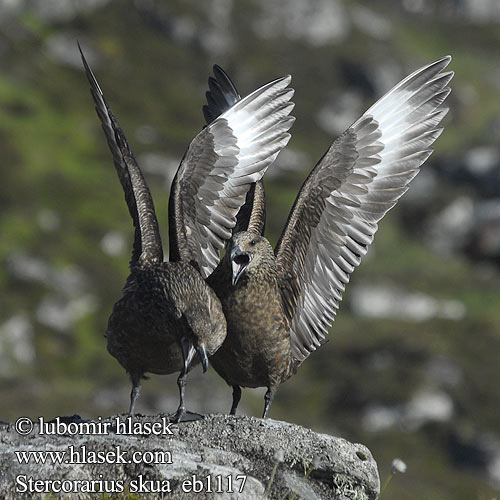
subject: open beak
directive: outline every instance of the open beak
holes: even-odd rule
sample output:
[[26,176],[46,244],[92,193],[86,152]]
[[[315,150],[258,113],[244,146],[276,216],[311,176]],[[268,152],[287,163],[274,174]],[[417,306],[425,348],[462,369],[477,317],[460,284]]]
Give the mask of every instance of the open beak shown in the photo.
[[252,259],[252,254],[249,253],[240,249],[238,245],[232,249],[230,254],[232,269],[232,286],[236,285],[237,281]]
[[208,360],[205,346],[202,342],[196,349],[197,352],[201,363],[203,368],[203,372],[205,373],[207,371],[208,367]]

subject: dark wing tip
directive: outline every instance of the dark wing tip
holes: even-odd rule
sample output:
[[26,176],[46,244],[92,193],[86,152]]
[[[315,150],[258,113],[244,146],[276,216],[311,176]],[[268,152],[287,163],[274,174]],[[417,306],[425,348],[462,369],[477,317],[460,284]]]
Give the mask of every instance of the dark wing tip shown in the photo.
[[110,121],[111,121],[116,142],[122,153],[123,154],[125,150],[129,155],[133,155],[132,154],[131,148],[126,137],[124,133],[113,114],[110,113]]
[[97,92],[103,97],[103,93],[92,70],[89,65],[84,55],[83,51],[79,42],[77,40],[78,49],[79,49],[82,60],[86,74],[88,80],[91,85],[92,89]]
[[213,70],[214,76],[210,76],[208,80],[209,91],[206,92],[207,103],[203,108],[203,112],[206,123],[209,124],[228,109],[241,99],[241,97],[232,81],[225,71],[219,65],[214,65]]
[[78,46],[87,77],[91,86],[92,93],[96,102],[96,108],[99,116],[101,117],[98,107],[104,105],[104,110],[105,110],[113,131],[115,140],[118,146],[122,151],[126,150],[130,155],[132,152],[127,139],[116,118],[112,112],[97,81],[97,80],[90,67],[84,55],[83,51],[79,42],[77,41]]
[[214,117],[208,105],[204,105],[202,109],[203,114],[206,124],[210,124],[216,117],[215,115]]
[[236,97],[241,98],[234,84],[231,79],[228,75],[219,65],[215,64],[213,67],[214,76],[221,85],[229,90]]

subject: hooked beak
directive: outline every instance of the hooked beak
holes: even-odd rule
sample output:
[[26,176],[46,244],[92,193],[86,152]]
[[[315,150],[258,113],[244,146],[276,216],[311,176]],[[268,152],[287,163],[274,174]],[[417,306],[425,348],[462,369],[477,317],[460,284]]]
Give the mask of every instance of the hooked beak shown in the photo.
[[241,250],[239,246],[237,246],[232,249],[230,254],[232,269],[232,286],[236,285],[237,281],[252,259],[252,254]]
[[208,367],[208,360],[205,346],[202,342],[196,349],[199,358],[203,368],[203,372],[205,373],[207,371]]

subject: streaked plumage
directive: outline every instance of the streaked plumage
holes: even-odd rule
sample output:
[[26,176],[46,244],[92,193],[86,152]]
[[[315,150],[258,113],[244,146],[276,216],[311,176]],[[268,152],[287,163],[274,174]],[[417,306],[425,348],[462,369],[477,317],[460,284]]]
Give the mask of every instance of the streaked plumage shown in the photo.
[[123,297],[114,305],[106,333],[108,350],[129,373],[132,381],[130,414],[133,414],[141,380],[146,372],[165,374],[181,371],[178,380],[181,401],[174,420],[180,420],[184,412],[184,389],[186,376],[197,354],[206,371],[208,357],[219,348],[226,334],[226,324],[219,299],[203,280],[218,264],[220,249],[231,235],[238,213],[252,184],[260,179],[289,139],[288,130],[294,120],[289,115],[294,105],[290,102],[294,90],[287,88],[291,77],[281,78],[262,87],[237,103],[203,129],[189,145],[172,184],[169,205],[170,261],[164,262],[159,230],[151,195],[126,139],[82,53],[82,58],[96,106],[135,227],[135,236],[129,276],[123,290]]
[[221,300],[227,321],[228,335],[223,345],[211,359],[214,368],[233,388],[233,404],[230,412],[235,413],[241,393],[240,387],[268,387],[263,417],[267,416],[277,386],[289,378],[306,358],[323,343],[334,318],[350,275],[358,265],[372,242],[380,220],[395,205],[432,151],[431,146],[443,129],[438,125],[447,112],[443,103],[450,91],[448,85],[454,73],[443,71],[452,58],[445,57],[416,71],[397,85],[376,103],[335,141],[311,172],[301,188],[274,253],[268,241],[256,231],[244,231],[233,236],[223,259],[208,281]]

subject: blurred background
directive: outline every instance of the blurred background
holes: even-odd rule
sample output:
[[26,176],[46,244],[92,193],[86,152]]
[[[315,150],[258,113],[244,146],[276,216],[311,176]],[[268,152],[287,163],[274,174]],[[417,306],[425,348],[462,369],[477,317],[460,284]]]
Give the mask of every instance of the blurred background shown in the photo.
[[[394,457],[405,460],[409,471],[392,480],[384,499],[489,500],[500,496],[500,3],[496,0],[388,0],[380,3],[350,0],[204,0],[137,0],[132,2],[104,0],[0,0],[0,420],[10,421],[21,415],[52,417],[77,413],[84,417],[105,416],[128,409],[130,385],[123,368],[106,352],[104,334],[109,313],[125,281],[133,236],[132,225],[88,89],[75,42],[79,39],[109,102],[124,129],[150,185],[167,249],[167,205],[170,183],[186,146],[203,125],[201,109],[212,65],[217,62],[232,76],[242,96],[279,75],[292,74],[297,118],[289,145],[265,177],[268,196],[268,236],[274,245],[302,181],[332,141],[379,97],[415,68],[450,53],[455,74],[445,129],[433,154],[396,208],[382,222],[373,247],[353,276],[327,344],[309,358],[295,377],[280,387],[270,416],[363,443],[372,450],[384,480]],[[190,376],[187,392],[188,409],[205,412],[227,412],[231,406],[231,391],[212,370],[202,377],[198,367]],[[174,411],[178,401],[176,376],[153,376],[144,384],[137,408],[139,413]],[[263,391],[245,390],[240,410],[259,417],[263,407]]]

